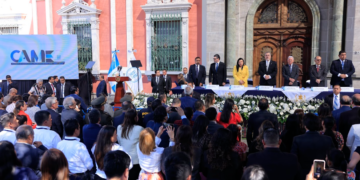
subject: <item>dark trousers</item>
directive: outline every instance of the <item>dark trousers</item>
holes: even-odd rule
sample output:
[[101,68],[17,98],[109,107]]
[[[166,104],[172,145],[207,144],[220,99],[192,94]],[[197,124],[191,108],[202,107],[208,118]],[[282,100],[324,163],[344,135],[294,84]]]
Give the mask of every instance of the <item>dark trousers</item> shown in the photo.
[[344,81],[341,81],[340,84],[341,87],[350,87],[350,85],[345,85]]
[[137,165],[133,165],[132,169],[129,171],[129,180],[137,180],[139,178],[139,174],[141,170],[141,168],[139,164],[135,164]]

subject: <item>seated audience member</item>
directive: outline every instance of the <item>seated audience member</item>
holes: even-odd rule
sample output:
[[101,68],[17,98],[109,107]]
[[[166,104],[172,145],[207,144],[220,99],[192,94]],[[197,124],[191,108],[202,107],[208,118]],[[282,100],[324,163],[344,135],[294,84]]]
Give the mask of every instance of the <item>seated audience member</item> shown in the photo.
[[166,108],[169,106],[166,105],[167,99],[167,98],[166,94],[162,93],[163,94],[159,94],[158,98],[161,102],[164,107]]
[[190,107],[186,107],[184,110],[185,115],[187,118],[187,119],[191,120],[193,117],[193,109]]
[[9,99],[8,104],[6,107],[6,111],[9,112],[9,113],[14,111],[16,103],[17,102],[23,99],[22,98],[20,95],[15,95],[13,96]]
[[211,135],[213,135],[219,128],[223,128],[223,126],[219,124],[216,123],[217,110],[213,107],[209,107],[211,108],[207,108],[205,112],[205,116],[208,118],[209,122],[207,129],[207,132]]
[[239,155],[242,161],[245,162],[246,158],[246,154],[248,147],[244,142],[241,142],[241,127],[237,127],[239,126],[232,124],[227,127],[232,133],[232,140],[233,140],[235,144],[235,148],[234,146],[233,151],[237,152]]
[[329,117],[324,117],[322,122],[322,126],[323,130],[319,132],[321,135],[325,135],[331,137],[332,140],[336,148],[337,147],[341,151],[344,145],[344,141],[343,136],[339,132],[334,130],[335,128],[335,119],[331,116],[327,116]]
[[21,124],[22,125],[26,125],[27,123],[27,117],[23,115],[20,115],[16,116],[16,119],[20,127]]
[[36,128],[35,120],[30,118],[28,114],[25,113],[25,112],[27,109],[27,105],[23,100],[19,100],[21,101],[16,102],[16,104],[15,108],[13,112],[14,112],[15,116],[19,115],[23,115],[27,117],[27,125],[33,126],[32,127],[33,129]]
[[[160,127],[166,126],[165,122],[166,123],[168,118],[167,113],[165,107],[161,106],[159,106],[159,107],[155,109],[154,114],[154,121],[150,121],[148,122],[146,127],[147,127],[151,128],[156,134],[158,132]],[[162,141],[161,142],[158,146],[161,147],[168,147],[169,141],[169,136],[165,135],[167,134],[162,134],[160,138],[161,138]]]
[[191,160],[187,153],[181,152],[177,152],[170,154],[165,160],[165,175],[166,179],[177,180],[190,180],[195,178],[192,175],[192,169]]
[[211,139],[211,135],[207,132],[207,128],[209,124],[209,120],[206,116],[202,115],[199,115],[195,120],[192,130],[192,142],[194,145],[195,146],[203,150],[204,151],[207,149]]
[[280,150],[283,152],[290,152],[292,147],[293,139],[296,136],[303,134],[300,127],[299,118],[297,115],[293,114],[292,114],[290,115],[289,115],[285,123],[285,128],[281,133],[280,138],[282,141],[280,146]]
[[241,180],[269,180],[268,176],[267,175],[262,167],[258,165],[254,165],[246,168],[242,177]]
[[130,156],[133,163],[133,167],[129,172],[129,180],[136,180],[138,177],[139,173],[141,169],[139,163],[136,147],[139,141],[139,136],[140,132],[144,129],[142,126],[137,125],[138,118],[136,110],[132,109],[129,109],[125,114],[124,123],[123,123],[117,127],[117,139],[119,143]]
[[[182,119],[178,112],[171,110],[169,113],[169,117],[167,121],[169,123],[173,123],[177,120],[178,120]],[[179,98],[174,98],[171,105],[172,108],[176,108],[181,107],[181,102]]]
[[267,110],[269,107],[268,100],[265,98],[261,98],[258,103],[259,111],[251,114],[249,117],[248,121],[247,132],[246,137],[248,146],[258,135],[260,133],[258,132],[259,128],[264,121],[267,120],[268,120],[273,124],[274,128],[274,129],[278,129],[278,123],[277,116],[274,114],[267,111]]
[[51,116],[52,122],[51,130],[55,131],[61,137],[63,137],[63,125],[61,121],[61,116],[57,111],[59,103],[55,97],[50,97],[46,99],[45,102],[47,109]]
[[[164,132],[166,130],[161,126],[156,136],[154,132],[151,128],[146,128],[142,130],[139,136],[139,142],[137,145],[137,152],[139,160],[139,164],[142,170],[139,175],[140,180],[148,179],[165,180],[161,172],[161,155],[165,149],[162,147],[158,147],[161,141],[160,137]],[[166,134],[170,137],[170,141],[168,145],[170,147],[174,145],[174,131],[172,127],[168,126],[166,129],[167,130]]]
[[16,88],[12,88],[8,91],[10,92],[6,95],[6,94],[3,93],[3,95],[5,95],[4,100],[3,99],[4,106],[7,106],[13,102],[11,101],[10,103],[11,97],[16,96],[18,92]]
[[296,180],[300,179],[301,173],[301,168],[298,162],[297,157],[293,154],[282,152],[280,151],[279,146],[281,143],[278,131],[272,128],[263,131],[263,138],[262,142],[264,145],[264,150],[261,152],[250,154],[248,157],[247,166],[255,165],[259,165],[264,168],[265,171],[269,178],[269,179],[284,180]]
[[42,180],[49,180],[56,179],[60,180],[61,179],[66,180],[64,179],[69,179],[69,174],[70,174],[69,170],[69,166],[67,160],[65,156],[60,150],[56,149],[50,149],[44,153],[41,163],[41,168]]
[[84,175],[86,171],[90,171],[91,170],[93,166],[93,162],[87,150],[86,146],[82,143],[81,143],[79,138],[76,138],[79,136],[80,132],[80,126],[76,119],[72,119],[67,121],[66,121],[64,126],[66,135],[64,139],[58,143],[56,148],[63,152],[69,164],[69,170],[73,177],[78,178],[82,178]]
[[101,114],[101,119],[100,123],[102,126],[107,125],[113,125],[113,120],[111,116],[108,113],[104,111],[104,106],[106,102],[106,100],[104,96],[99,96],[101,97],[98,97],[91,102],[92,107],[99,110]]
[[116,150],[118,151],[112,151],[107,153],[104,158],[104,171],[106,175],[107,179],[112,180],[112,179],[121,180],[128,180],[129,178],[129,171],[131,160],[129,156],[129,155],[122,151]]
[[205,151],[202,155],[201,166],[200,172],[208,179],[218,180],[239,179],[241,178],[243,170],[243,166],[240,157],[237,152],[233,151],[234,144],[232,138],[232,133],[228,129],[222,128],[217,130],[217,131],[212,137],[209,147],[209,149]]
[[212,93],[207,93],[205,97],[205,107],[206,109],[211,108],[211,107],[216,109],[217,113],[221,112],[219,110],[215,105],[216,99],[215,100],[215,95]]
[[193,116],[192,121],[196,121],[194,120],[200,115],[205,115],[205,106],[203,101],[202,100],[198,100],[196,101],[194,107],[195,105],[195,110],[196,110],[193,114]]
[[[17,142],[15,145],[15,149],[17,157],[21,162],[23,166],[24,167],[28,167],[34,170],[35,172],[40,169],[40,162],[41,156],[47,151],[47,147],[43,146],[41,142],[35,141],[34,143],[34,132],[31,126],[26,125],[22,125],[17,128],[16,132],[16,136]],[[32,147],[34,145],[36,148]]]
[[[240,113],[238,109],[238,106],[233,103],[235,102],[231,99],[226,99],[225,102],[222,112],[218,113],[216,119],[219,124],[224,126],[224,128],[226,128],[231,124],[237,124],[242,122],[242,117],[241,119]],[[235,113],[233,111],[234,109]]]
[[52,123],[52,121],[50,113],[47,111],[38,111],[35,115],[35,120],[37,124],[37,126],[34,130],[34,141],[39,141],[43,143],[43,144],[47,149],[56,148],[58,143],[61,141],[61,137],[54,131],[50,130]]
[[328,106],[330,105],[326,103],[322,103],[317,110],[318,116],[321,119],[319,120],[324,120],[325,117],[332,116],[332,110],[330,106]]
[[340,100],[340,105],[341,107],[339,109],[335,110],[332,111],[332,116],[334,117],[336,126],[336,131],[339,131],[339,126],[340,116],[342,112],[345,112],[351,110],[351,98],[348,96],[347,95],[343,95]]
[[263,142],[262,144],[263,137],[263,133],[266,129],[273,128],[274,128],[274,126],[271,121],[265,120],[260,126],[258,132],[259,130],[259,133],[257,137],[253,140],[249,146],[249,154],[261,151],[264,149]]
[[193,93],[193,91],[192,87],[188,86],[187,86],[184,91],[185,95],[185,96],[180,98],[181,104],[181,108],[184,109],[187,107],[191,107],[193,110],[194,112],[195,110],[195,102],[198,100],[192,97]]
[[16,142],[16,137],[15,133],[16,129],[19,125],[14,114],[15,113],[9,113],[2,115],[0,118],[0,122],[4,128],[3,131],[0,132],[0,141],[4,141],[5,140],[10,142],[14,145]]
[[161,106],[161,101],[158,99],[157,99],[153,101],[151,105],[152,111],[152,112],[146,115],[145,116],[143,120],[143,127],[146,127],[147,123],[151,120],[154,120],[154,112],[157,107]]
[[[94,145],[91,150],[95,158],[96,169],[95,178],[96,179],[106,179],[106,176],[103,170],[104,166],[104,158],[107,152],[119,150],[124,151],[123,147],[116,143],[117,141],[117,135],[116,128],[112,126],[106,125],[107,126],[103,126],[99,133],[96,141]],[[131,162],[130,169],[132,168],[132,164]]]
[[[72,97],[66,97],[63,102],[64,108],[61,115],[61,120],[63,127],[65,123],[65,122],[70,119],[77,119],[80,125],[81,128],[81,130],[84,125],[83,117],[79,114],[77,110],[75,110],[76,108],[76,103],[74,98]],[[82,130],[80,133],[80,140],[82,137]],[[65,133],[63,129],[63,138],[65,135]]]
[[0,179],[5,180],[11,180],[9,179],[18,180],[37,180],[39,179],[36,175],[30,168],[26,167],[22,167],[22,165],[16,155],[14,145],[11,143],[7,141],[0,141],[0,154],[2,155],[0,158],[0,167],[1,171],[0,175]]
[[71,86],[73,87],[70,87],[70,95],[66,96],[64,99],[68,97],[73,97],[75,99],[79,100],[81,102],[81,106],[78,108],[81,109],[85,112],[87,112],[87,108],[88,108],[86,104],[83,99],[79,96],[79,88],[75,86]]
[[317,132],[319,129],[320,121],[319,117],[311,113],[309,113],[304,116],[304,121],[305,127],[307,131],[305,134],[294,137],[293,142],[291,153],[297,155],[300,164],[302,169],[302,174],[301,179],[305,179],[306,173],[310,171],[314,159],[325,159],[327,151],[335,147],[330,137],[321,135]]
[[152,102],[156,99],[155,98],[151,96],[152,97],[148,97],[146,101],[147,101],[147,108],[144,108],[139,111],[138,116],[139,120],[138,120],[137,124],[142,126],[143,124],[144,119],[146,115],[151,113],[153,111],[151,106]]
[[344,155],[342,151],[335,148],[331,150],[327,153],[327,155],[326,162],[328,167],[334,170],[343,171],[341,172],[346,172],[347,170],[347,162]]
[[46,103],[45,103],[47,98],[51,97],[53,97],[47,94],[44,94],[41,99],[40,102],[40,104],[39,105],[41,110],[47,110],[48,109],[46,105]]
[[98,135],[100,130],[101,130],[100,119],[101,119],[101,115],[99,111],[100,110],[94,109],[90,111],[89,115],[90,123],[83,126],[83,141],[87,148],[90,153],[91,153],[91,149],[96,141]]
[[191,161],[190,166],[192,170],[192,173],[190,172],[192,174],[192,178],[195,179],[201,179],[199,171],[202,150],[196,146],[193,145],[192,140],[192,128],[188,125],[182,125],[184,126],[180,126],[176,133],[175,140],[175,145],[171,147],[167,147],[164,151],[161,157],[161,163],[162,171],[165,175],[166,173],[167,166],[165,164],[166,159],[168,159],[171,154],[173,154],[177,152],[182,152],[186,154],[190,157]]
[[[131,102],[135,99],[134,98],[131,94],[130,92],[130,94],[126,93],[120,100],[121,103],[124,103],[126,101]],[[121,108],[117,110],[114,112],[114,117],[121,116],[119,115],[123,114],[123,109]]]
[[133,108],[133,104],[129,101],[126,101],[122,103],[122,108],[123,112],[122,110],[123,113],[121,115],[114,118],[113,126],[116,128],[120,125],[123,124],[125,116],[125,114],[127,111],[132,109]]
[[34,95],[30,95],[29,99],[28,97],[27,106],[27,110],[24,112],[29,115],[30,119],[34,120],[35,119],[34,117],[36,112],[40,111],[40,108],[37,106],[38,102],[38,97]]

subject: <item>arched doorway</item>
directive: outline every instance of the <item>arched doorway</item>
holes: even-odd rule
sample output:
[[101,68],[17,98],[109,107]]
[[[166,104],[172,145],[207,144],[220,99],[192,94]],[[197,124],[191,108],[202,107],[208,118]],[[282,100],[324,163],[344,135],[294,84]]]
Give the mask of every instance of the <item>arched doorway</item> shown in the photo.
[[300,75],[298,79],[300,86],[305,85],[305,81],[309,78],[309,69],[312,59],[311,55],[313,20],[311,11],[307,4],[302,0],[267,0],[260,5],[255,14],[253,27],[254,31],[253,42],[253,78],[255,86],[259,84],[259,80],[260,78],[257,72],[259,63],[260,61],[264,60],[264,53],[269,51],[272,55],[272,60],[277,62],[278,67],[277,80],[277,87],[284,86],[284,80],[282,77],[282,67],[287,64],[287,57],[291,55],[296,60],[294,61],[300,68]]

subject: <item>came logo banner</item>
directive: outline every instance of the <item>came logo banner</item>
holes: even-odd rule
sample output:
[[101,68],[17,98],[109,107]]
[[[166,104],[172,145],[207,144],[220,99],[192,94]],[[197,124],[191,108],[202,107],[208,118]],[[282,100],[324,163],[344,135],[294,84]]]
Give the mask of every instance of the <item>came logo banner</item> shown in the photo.
[[0,79],[5,79],[5,75],[11,75],[13,79],[23,80],[30,79],[46,79],[50,76],[58,75],[59,76],[63,76],[67,79],[79,79],[78,64],[78,58],[77,39],[76,35],[4,35],[0,37]]

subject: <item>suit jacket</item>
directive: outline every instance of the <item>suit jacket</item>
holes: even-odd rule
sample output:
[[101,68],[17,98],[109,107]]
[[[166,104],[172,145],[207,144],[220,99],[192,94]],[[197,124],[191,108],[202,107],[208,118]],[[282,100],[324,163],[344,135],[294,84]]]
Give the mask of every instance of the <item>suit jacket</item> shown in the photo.
[[91,123],[86,125],[82,128],[83,134],[83,141],[87,148],[90,153],[92,148],[96,140],[100,130],[101,130],[101,125],[99,124],[95,124]]
[[259,112],[253,113],[249,116],[248,122],[247,137],[246,135],[247,143],[249,144],[257,137],[259,133],[258,130],[262,123],[266,120],[268,120],[272,122],[274,126],[275,129],[278,129],[278,122],[277,117],[275,114],[271,113],[266,110],[262,111],[260,110]]
[[356,124],[360,124],[360,116],[358,115],[359,113],[360,108],[359,107],[355,107],[348,111],[346,111],[340,114],[339,125],[339,132],[343,135],[344,141],[345,142],[346,142],[348,134],[352,125]]
[[201,65],[200,65],[199,69],[198,76],[196,76],[196,68],[195,64],[194,64],[190,66],[189,71],[189,75],[188,79],[190,83],[191,82],[195,83],[195,86],[199,86],[200,83],[205,84],[206,73],[206,69],[205,66]]
[[[46,89],[45,94],[51,95],[55,93],[54,92],[49,82],[47,83],[44,84],[44,85]],[[56,89],[57,88],[55,83],[53,83],[54,89]]]
[[182,73],[185,80],[185,81],[189,82],[190,77],[189,73],[187,74]]
[[[72,109],[63,109],[61,117],[61,121],[63,126],[66,121],[70,119],[74,119],[78,120],[78,121],[80,125],[80,131],[81,129],[80,133],[79,138],[82,139],[82,129],[84,125],[85,124],[82,116],[76,111]],[[63,139],[65,136],[65,128],[63,131]]]
[[334,86],[334,85],[339,84],[343,80],[338,76],[339,72],[341,74],[347,74],[348,76],[348,77],[344,79],[344,84],[347,85],[352,85],[352,75],[354,74],[355,70],[354,66],[351,60],[345,59],[344,69],[342,69],[342,65],[341,64],[340,59],[333,61],[330,68],[330,71],[332,75],[330,84]]
[[144,116],[143,123],[143,127],[146,127],[147,123],[151,120],[154,120],[154,113],[152,110],[152,112]]
[[181,104],[181,108],[184,109],[187,107],[191,107],[193,110],[194,112],[195,110],[195,106],[194,106],[196,101],[198,100],[189,96],[184,96],[186,97],[182,97],[180,98]]
[[114,117],[114,122],[113,123],[115,128],[116,128],[124,122],[125,113],[122,113],[120,116]]
[[[327,71],[326,67],[324,65],[320,65],[319,72],[317,72],[316,65],[312,65],[310,68],[310,86],[313,87],[319,86],[321,87],[325,87],[325,83],[326,79]],[[320,79],[320,84],[316,83],[316,79]]]
[[298,161],[299,162],[302,169],[302,175],[301,179],[305,179],[306,175],[307,174],[308,174],[313,163],[314,158],[315,159],[323,159],[323,161],[326,157],[327,152],[331,149],[335,147],[332,141],[331,137],[322,135],[315,131],[309,131],[305,133],[305,134],[294,137],[293,142],[291,153],[297,155]]
[[207,132],[211,135],[212,135],[220,128],[225,128],[221,125],[216,123],[216,121],[210,121],[208,125]]
[[[266,61],[264,60],[263,62],[262,60],[259,64],[258,72],[260,76],[260,85],[269,85],[273,86],[276,85],[277,66],[277,63],[274,61],[270,61],[269,67],[268,68],[268,72],[266,69]],[[265,80],[264,75],[266,74],[271,76],[271,79],[267,80]]]
[[12,81],[11,85],[10,83],[8,87],[7,82],[7,80],[3,80],[1,84],[1,92],[2,92],[4,96],[6,96],[11,88],[15,88],[15,89],[19,90],[17,83],[13,81]]
[[211,82],[213,84],[217,84],[221,86],[222,86],[222,83],[226,83],[227,74],[226,67],[225,63],[221,62],[219,62],[218,69],[216,72],[216,68],[215,63],[212,63],[210,67],[209,74],[209,82]]
[[102,80],[99,84],[96,90],[96,93],[97,97],[101,96],[102,93],[106,95],[107,96],[108,96],[107,87],[106,81],[104,80]]
[[165,93],[169,93],[170,89],[171,91],[172,85],[172,81],[170,76],[168,75],[166,75],[166,80],[163,75],[163,78],[165,82],[164,89],[165,89]]
[[195,111],[193,114],[192,122],[193,121],[195,121],[198,116],[201,115],[205,115],[205,113],[200,111]]
[[38,148],[34,148],[32,145],[28,144],[21,143],[17,143],[14,145],[17,157],[21,162],[23,167],[28,167],[34,170],[36,170],[40,169],[40,164],[42,155],[44,154],[47,149],[46,147],[42,145]]
[[[69,95],[70,95],[70,91],[71,85],[70,83],[65,82],[64,89],[64,98]],[[58,83],[56,86],[56,96],[58,100],[60,99],[61,95],[61,83]]]
[[291,78],[295,79],[295,81],[292,86],[298,86],[297,80],[299,76],[299,69],[298,65],[297,65],[293,63],[292,66],[292,70],[290,73],[290,65],[288,64],[284,66],[283,66],[282,70],[282,74],[284,79],[284,86],[290,86],[289,83],[290,82],[289,78]]
[[[138,112],[138,120],[137,124],[143,127],[145,127],[145,125],[143,125],[143,121],[146,115],[151,113],[152,112],[152,108],[150,107],[142,109]],[[114,125],[115,123],[115,117],[114,119]]]
[[159,77],[159,81],[157,85],[156,80],[156,76],[155,76],[153,77],[152,77],[151,81],[152,93],[164,93],[165,91],[164,86],[165,88],[165,79],[164,81],[163,76],[161,76]]
[[341,113],[351,110],[352,109],[348,106],[342,106],[341,108],[336,110],[332,111],[332,115],[334,118],[336,122],[336,131],[339,131],[339,125],[340,117]]
[[[328,104],[329,104],[329,105],[332,111],[333,109],[333,101],[334,97],[333,93],[325,97],[324,102]],[[340,99],[342,98],[341,92],[340,95],[339,101],[340,103]]]
[[281,152],[279,148],[265,148],[263,151],[251,154],[248,156],[247,167],[253,165],[260,165],[264,170],[268,176],[269,179],[274,180],[300,180],[301,172],[301,168],[296,156],[293,154],[289,153]]
[[181,116],[176,112],[171,111],[169,114],[169,119],[168,117],[167,123],[173,123],[177,120],[181,120]]
[[52,123],[51,130],[52,130],[58,133],[60,137],[63,137],[63,125],[61,119],[61,115],[52,109],[47,109],[47,110],[51,115]]

